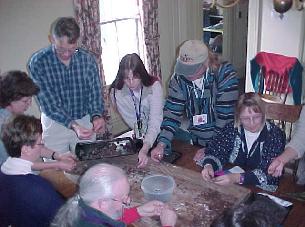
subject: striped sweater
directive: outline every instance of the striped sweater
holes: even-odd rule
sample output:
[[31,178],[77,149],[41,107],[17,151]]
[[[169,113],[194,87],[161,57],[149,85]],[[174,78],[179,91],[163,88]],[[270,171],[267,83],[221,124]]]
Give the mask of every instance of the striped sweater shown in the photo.
[[[176,131],[180,127],[182,119],[186,116],[189,121],[189,125],[188,130],[195,145],[205,146],[219,130],[225,126],[228,122],[233,121],[235,105],[239,95],[238,86],[239,81],[236,73],[231,64],[223,62],[216,73],[210,71],[204,79],[204,89],[198,88],[193,82],[188,80],[182,75],[174,73],[170,81],[167,99],[165,103],[163,121],[161,127],[161,132],[158,138],[158,141],[163,143],[170,147],[171,141]],[[200,114],[207,114],[207,124],[195,125],[193,123],[193,116]],[[203,97],[201,96],[202,90],[204,92]]]

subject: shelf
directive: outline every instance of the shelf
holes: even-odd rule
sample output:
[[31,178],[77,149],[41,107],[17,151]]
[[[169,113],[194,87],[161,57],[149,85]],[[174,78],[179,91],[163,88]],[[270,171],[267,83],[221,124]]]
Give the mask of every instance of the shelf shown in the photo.
[[210,18],[214,18],[223,19],[223,16],[221,15],[209,15]]
[[219,33],[223,34],[223,23],[219,23],[214,25],[213,25],[203,28],[203,31],[206,32],[212,32]]

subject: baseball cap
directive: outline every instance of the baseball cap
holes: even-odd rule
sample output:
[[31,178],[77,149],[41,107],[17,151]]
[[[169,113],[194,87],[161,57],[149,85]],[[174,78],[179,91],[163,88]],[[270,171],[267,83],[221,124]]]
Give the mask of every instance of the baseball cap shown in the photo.
[[189,40],[185,42],[184,42],[182,46],[180,47],[179,56],[178,58],[181,63],[189,65],[193,65],[197,64],[202,63],[208,58],[208,48],[202,41],[198,40]]
[[182,75],[186,78],[187,78],[194,75],[202,66],[204,62],[208,59],[209,53],[208,48],[202,41],[198,40],[189,40],[184,42],[180,48],[178,57],[174,68],[174,72],[177,74]]

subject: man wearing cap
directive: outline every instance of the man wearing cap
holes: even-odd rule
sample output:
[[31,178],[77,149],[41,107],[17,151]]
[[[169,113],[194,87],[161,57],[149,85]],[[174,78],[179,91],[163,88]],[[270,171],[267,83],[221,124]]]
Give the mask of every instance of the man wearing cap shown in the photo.
[[[181,46],[172,77],[169,84],[168,95],[164,108],[164,115],[157,146],[152,152],[152,160],[159,161],[163,157],[165,147],[170,153],[170,149],[171,142],[175,133],[180,126],[185,115],[189,122],[188,131],[190,134],[193,144],[205,147],[215,134],[229,122],[233,121],[235,104],[239,96],[238,85],[239,81],[233,66],[227,62],[219,63],[209,51],[207,47],[202,41],[196,40],[188,40]],[[202,154],[202,150],[199,151],[196,156]]]

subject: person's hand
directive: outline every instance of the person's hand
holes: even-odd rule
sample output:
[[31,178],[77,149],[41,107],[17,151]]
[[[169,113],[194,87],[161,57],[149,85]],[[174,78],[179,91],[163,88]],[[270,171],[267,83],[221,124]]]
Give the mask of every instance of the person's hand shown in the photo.
[[76,134],[79,139],[89,139],[91,138],[93,134],[93,130],[92,129],[88,129],[84,127],[83,127],[75,122],[72,124],[72,128]]
[[161,225],[164,226],[175,226],[177,218],[177,214],[172,210],[168,208],[164,208],[161,213],[160,217]]
[[230,173],[232,174],[227,174],[214,178],[213,182],[220,185],[227,185],[237,183],[241,182],[240,181],[240,174],[238,173]]
[[162,159],[164,154],[164,150],[165,144],[161,143],[157,143],[159,144],[151,151],[151,156],[152,160],[156,162],[160,162]]
[[284,162],[278,157],[274,159],[268,168],[268,174],[272,175],[274,177],[278,177],[282,175],[283,170],[284,166]]
[[148,158],[147,153],[148,153],[148,149],[143,145],[142,149],[139,151],[138,160],[138,166],[136,167],[141,168],[146,166],[148,162]]
[[213,168],[211,164],[206,164],[208,165],[205,165],[201,173],[204,180],[207,181],[211,181],[212,178],[213,180],[214,176],[214,172]]
[[149,217],[158,215],[159,216],[164,207],[164,203],[159,201],[150,201],[146,203],[138,207],[137,206],[137,210],[140,216],[143,217]]
[[74,161],[57,161],[56,166],[57,164],[57,169],[60,170],[66,171],[70,171],[75,168],[76,164]]
[[69,152],[61,153],[56,152],[55,155],[55,159],[59,161],[69,161],[73,162],[77,161],[77,159],[75,155],[68,151]]
[[198,150],[197,151],[193,159],[195,162],[198,162],[203,159],[205,153],[203,152],[205,152],[205,148],[202,148]]
[[103,134],[105,131],[106,127],[106,123],[103,117],[94,117],[92,122],[93,126],[93,130],[95,133],[99,133]]

